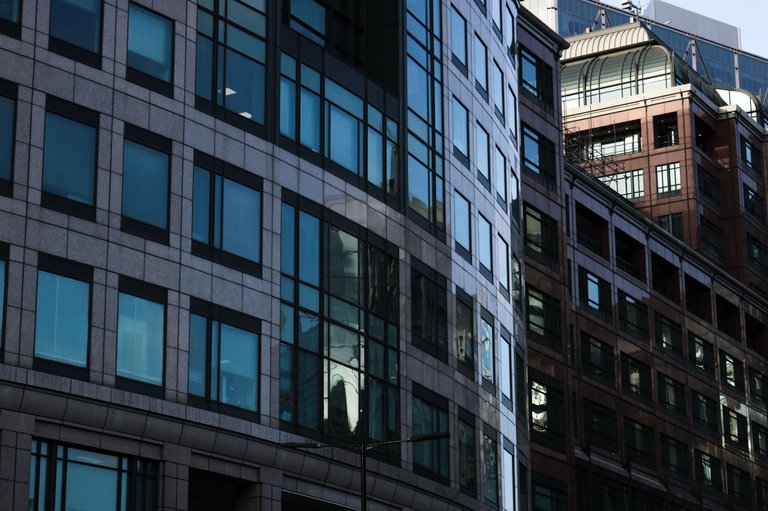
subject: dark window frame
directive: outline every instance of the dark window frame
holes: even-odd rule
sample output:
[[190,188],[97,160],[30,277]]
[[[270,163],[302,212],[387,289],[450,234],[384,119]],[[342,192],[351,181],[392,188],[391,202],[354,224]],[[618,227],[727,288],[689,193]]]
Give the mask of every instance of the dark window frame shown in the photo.
[[[645,404],[651,404],[653,400],[651,378],[651,367],[622,352],[621,358],[622,378],[622,385],[624,394]],[[632,382],[631,377],[634,368],[638,376],[637,382]]]
[[722,405],[724,436],[726,446],[730,446],[743,452],[748,452],[749,448],[748,422],[747,417],[724,405]]
[[[612,388],[615,387],[615,371],[613,347],[582,331],[582,341],[581,345],[582,361],[582,369],[587,377],[604,384]],[[593,349],[598,353],[599,360],[595,361],[592,359]]]
[[[442,466],[448,468],[450,461],[451,454],[448,445],[448,439],[442,439],[438,440],[429,440],[424,442],[412,443],[412,450],[427,445],[438,445],[435,451],[445,451],[443,452],[436,452],[438,458],[435,467],[428,467],[418,464],[415,460],[416,456],[414,455],[413,471],[417,474],[426,477],[446,486],[450,485],[450,470],[447,471],[447,475],[442,475],[436,471]],[[448,422],[449,400],[414,382],[413,381],[412,386],[413,401],[417,399],[430,406],[438,413],[443,412],[446,416],[446,434],[450,428]],[[441,433],[444,431],[432,431],[432,433]],[[441,459],[445,453],[445,460]]]
[[[413,256],[411,262],[411,315],[417,313],[414,297],[414,285],[415,275],[420,276],[431,285],[432,296],[423,298],[429,303],[431,301],[432,314],[435,319],[435,324],[427,338],[420,336],[412,328],[412,345],[444,362],[448,361],[447,336],[447,278]],[[444,312],[440,315],[440,308]]]
[[104,11],[102,2],[99,2],[99,8],[98,47],[98,52],[93,52],[57,37],[51,34],[51,23],[53,8],[49,8],[49,22],[48,31],[49,37],[48,50],[63,56],[97,69],[101,69],[101,61],[104,48],[103,44],[104,32]]
[[[0,78],[0,96],[13,101],[13,108],[11,122],[11,131],[12,135],[10,161],[10,174],[8,180],[0,179],[0,195],[12,196],[15,173],[14,171],[16,151],[16,131],[17,123],[16,119],[18,114],[18,84]],[[2,23],[0,23],[0,33],[2,33]]]
[[[129,66],[126,59],[126,80],[169,97],[173,98],[174,81],[175,47],[176,43],[175,38],[175,20],[157,12],[143,5],[130,1],[128,10],[129,14],[129,25],[130,23],[130,8],[135,7],[141,9],[158,17],[170,22],[170,48],[171,52],[170,69],[170,77],[168,81],[164,80],[135,68]],[[127,41],[126,43],[126,53],[127,51]]]
[[[625,417],[624,421],[625,433],[625,453],[627,461],[636,463],[649,468],[655,468],[656,460],[656,445],[654,429],[644,424]],[[638,445],[646,443],[650,445]]]
[[[527,337],[534,341],[544,345],[557,352],[562,352],[562,327],[560,321],[561,316],[560,305],[560,301],[549,295],[530,286],[526,286],[526,302],[528,305],[526,309],[527,315],[526,319]],[[536,299],[542,302],[542,325],[535,325],[540,332],[532,330],[531,313],[531,293],[540,295]]]

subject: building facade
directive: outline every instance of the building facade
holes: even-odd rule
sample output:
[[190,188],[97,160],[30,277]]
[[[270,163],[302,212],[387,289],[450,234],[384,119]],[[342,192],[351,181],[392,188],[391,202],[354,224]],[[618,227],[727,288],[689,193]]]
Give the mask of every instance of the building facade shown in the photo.
[[[521,293],[522,249],[517,100],[519,67],[516,34],[518,3],[510,0],[343,2],[304,0],[94,1],[8,0],[0,3],[0,319],[0,509],[337,510],[361,506],[359,454],[354,448],[293,449],[285,443],[380,444],[368,450],[368,509],[527,509],[531,490]],[[399,441],[432,433],[450,433],[450,438],[409,443]],[[539,40],[557,37],[540,29]]]

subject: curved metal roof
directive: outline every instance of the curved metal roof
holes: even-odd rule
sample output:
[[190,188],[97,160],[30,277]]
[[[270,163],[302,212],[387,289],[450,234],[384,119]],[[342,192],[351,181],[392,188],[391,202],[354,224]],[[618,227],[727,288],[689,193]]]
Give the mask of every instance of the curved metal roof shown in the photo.
[[563,62],[580,58],[593,57],[598,54],[649,44],[655,44],[659,41],[646,27],[638,22],[567,38],[571,46],[563,52],[561,60]]

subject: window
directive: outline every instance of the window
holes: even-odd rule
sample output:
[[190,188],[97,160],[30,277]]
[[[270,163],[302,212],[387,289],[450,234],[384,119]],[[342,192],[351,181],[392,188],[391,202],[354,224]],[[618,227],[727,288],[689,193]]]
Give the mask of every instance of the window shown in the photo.
[[723,405],[723,423],[725,440],[726,444],[743,451],[748,451],[747,418],[739,413]]
[[497,146],[495,146],[494,161],[494,178],[496,183],[497,197],[498,202],[506,211],[508,191],[507,190],[506,167],[506,159],[501,149]]
[[655,116],[653,119],[653,124],[655,144],[656,149],[673,146],[678,144],[677,124],[677,113],[671,113]]
[[619,290],[618,295],[619,323],[622,330],[631,336],[641,341],[646,342],[648,338],[648,331],[649,331],[647,306],[639,300],[629,295],[623,291]]
[[326,76],[325,80],[324,123],[325,143],[324,154],[329,160],[355,175],[364,175],[364,170],[363,156],[364,152],[363,142],[365,102],[360,97]]
[[[352,441],[363,426],[359,422],[360,401],[368,403],[366,433],[374,442],[399,439],[399,372],[398,368],[399,330],[399,267],[396,249],[359,226],[346,223],[346,230],[332,223],[337,217],[319,205],[283,191],[281,227],[280,384],[280,418],[283,423],[314,431],[329,439]],[[423,293],[433,291],[434,283],[423,277],[411,279],[423,305],[415,310],[424,315],[415,325],[419,332],[436,336],[434,322],[435,295]],[[399,448],[392,444],[377,451],[388,458],[399,458]],[[441,335],[445,343],[447,323],[443,288]]]
[[487,99],[488,95],[488,84],[487,61],[487,47],[475,32],[474,45],[474,72],[476,89]]
[[664,352],[674,358],[678,359],[682,358],[683,352],[683,347],[682,330],[680,325],[669,318],[658,312],[654,312],[654,320],[656,332],[656,347],[659,351]]
[[167,301],[167,291],[156,286],[121,276],[119,282],[117,352],[116,373],[117,377],[155,386],[162,386],[164,378],[165,318],[165,305]]
[[129,6],[128,37],[127,64],[126,78],[130,80],[167,95],[172,95],[173,72],[173,48],[174,26],[173,21],[132,3]]
[[671,378],[659,372],[657,373],[658,381],[658,395],[660,407],[667,413],[679,417],[684,417],[686,412],[685,395],[685,387],[682,383]]
[[193,185],[192,254],[260,276],[261,272],[261,239],[262,181],[260,177],[203,154],[196,152]]
[[717,433],[718,427],[717,407],[715,401],[699,393],[692,391],[691,395],[692,399],[692,414],[695,426],[700,429],[711,434]]
[[0,350],[3,350],[5,325],[4,316],[6,301],[6,290],[7,270],[8,266],[7,261],[9,254],[9,246],[0,242]]
[[755,454],[758,459],[765,461],[768,457],[768,428],[755,422],[752,423],[754,448]]
[[455,248],[458,253],[471,262],[471,254],[472,250],[471,241],[471,211],[469,201],[456,191],[454,198],[454,226]]
[[493,234],[491,224],[482,215],[478,215],[478,257],[480,264],[481,273],[487,278],[492,281],[493,271]]
[[566,136],[566,151],[570,160],[580,162],[587,162],[611,156],[619,156],[641,151],[642,147],[641,140],[641,128],[639,120],[625,123],[614,124],[580,132]]
[[659,198],[679,194],[681,191],[680,162],[676,163],[665,164],[656,166],[657,194]]
[[195,81],[196,107],[210,113],[222,114],[228,122],[236,123],[247,129],[252,129],[251,122],[263,125],[265,120],[266,2],[260,1],[245,3],[238,1],[214,0],[198,6],[197,27],[196,76]]
[[510,334],[503,325],[500,328],[500,334],[499,339],[501,367],[500,366],[501,377],[500,382],[502,393],[502,403],[512,411],[513,405],[513,391],[512,380],[513,376],[512,367],[512,340]]
[[760,175],[762,170],[761,161],[761,154],[752,143],[742,136],[741,139],[741,144],[742,160],[746,168]]
[[498,241],[498,257],[499,279],[499,284],[503,295],[509,300],[510,280],[510,260],[509,247],[506,241],[499,234]]
[[651,386],[651,374],[650,367],[625,354],[622,354],[622,381],[624,393],[633,398],[645,403],[649,403],[652,401]]
[[588,312],[597,316],[604,321],[612,321],[611,302],[611,286],[607,281],[593,274],[582,267],[579,267],[579,301],[582,308]]
[[758,509],[763,510],[768,509],[768,481],[760,478],[756,478],[756,486],[757,500],[759,505]]
[[618,446],[617,416],[615,411],[585,398],[584,403],[584,425],[586,438],[589,447],[597,447],[611,453],[616,453]]
[[559,230],[557,220],[527,205],[525,207],[525,248],[526,254],[553,269],[557,270],[559,261]]
[[502,509],[505,511],[514,511],[515,507],[514,501],[516,493],[514,489],[515,484],[514,475],[514,444],[504,437],[504,447],[502,451],[502,468],[503,486],[502,493],[503,501]]
[[567,509],[567,488],[565,484],[560,481],[546,477],[538,474],[534,474],[532,483],[533,503],[533,511],[563,511]]
[[503,31],[507,52],[513,66],[516,64],[515,54],[516,50],[515,45],[515,35],[514,30],[516,25],[515,20],[509,5],[506,5],[504,11],[504,21]]
[[319,3],[314,0],[290,0],[290,27],[323,47],[326,34],[326,15],[325,8]]
[[139,458],[127,457],[82,449],[54,442],[33,439],[31,447],[29,509],[56,511],[60,509],[106,510],[121,511],[127,509],[138,511],[151,511],[157,509],[159,490],[159,468],[157,463]]
[[502,36],[503,25],[502,24],[502,15],[504,0],[492,0],[491,14],[492,14],[493,27],[495,31],[498,36]]
[[522,158],[525,171],[528,175],[546,186],[550,190],[556,190],[556,172],[555,149],[554,143],[535,131],[524,125],[523,130]]
[[520,189],[518,177],[513,169],[510,173],[510,186],[509,188],[511,196],[510,213],[511,218],[515,225],[519,225],[521,212],[520,201],[521,190]]
[[746,247],[747,261],[761,268],[768,268],[768,248],[749,233],[746,234]]
[[493,503],[498,503],[498,492],[499,488],[498,481],[498,448],[494,433],[490,436],[485,432],[482,437],[483,441],[483,449],[482,472],[483,479],[482,483],[483,489],[483,495],[486,501]]
[[726,467],[728,490],[730,497],[738,501],[745,502],[751,502],[752,498],[751,479],[750,474],[729,464]]
[[715,207],[719,208],[721,203],[721,191],[720,180],[705,170],[701,167],[698,167],[698,190],[701,197]]
[[48,96],[46,100],[46,111],[42,195],[42,205],[68,213],[92,219],[94,215],[96,180],[96,164],[98,141],[99,114],[67,102]]
[[125,131],[122,194],[122,215],[121,228],[126,231],[154,238],[158,241],[167,243],[168,235],[170,164],[171,141],[167,139],[126,124]]
[[765,406],[768,401],[766,393],[767,392],[766,385],[768,382],[765,374],[759,371],[754,368],[750,367],[749,371],[750,375],[750,387],[751,397],[753,401]]
[[627,458],[632,462],[651,468],[655,467],[655,447],[654,432],[652,428],[627,418],[625,418],[625,446]]
[[504,123],[505,107],[504,103],[505,89],[504,73],[498,63],[494,59],[492,71],[493,93],[494,114]]
[[703,486],[719,491],[722,489],[722,483],[721,464],[719,459],[698,450],[694,451],[695,476],[698,483]]
[[712,344],[699,337],[692,333],[689,333],[689,359],[694,368],[709,375],[714,375],[715,371],[715,363],[714,348]]
[[529,286],[527,290],[527,327],[529,338],[559,352],[562,350],[561,328],[560,321],[560,301],[534,288]]
[[723,235],[722,229],[703,216],[700,216],[700,222],[701,242],[704,248],[707,248],[716,254],[716,256],[721,258],[724,254]]
[[520,47],[520,59],[521,87],[523,91],[528,97],[537,101],[547,111],[552,112],[554,106],[553,83],[553,77],[552,68],[548,65],[540,60],[532,53],[528,49]]
[[443,360],[447,360],[447,302],[446,281],[444,277],[422,263],[412,258],[411,279],[411,328],[414,345]]
[[[448,433],[448,401],[449,400],[413,383],[413,405],[412,409],[413,425],[413,436],[440,433]],[[414,466],[415,472],[447,484],[449,480],[449,447],[448,438],[412,443]]]
[[[40,365],[42,369],[56,370],[62,368],[45,363],[50,362],[85,369],[88,365],[88,358],[90,323],[90,285],[93,279],[93,271],[90,267],[41,253],[38,257],[36,320],[35,329],[35,363]],[[68,371],[74,376],[87,376],[86,373]]]
[[468,120],[468,114],[466,108],[454,97],[452,104],[453,106],[453,134],[454,154],[467,166],[469,165],[468,161],[469,155]]
[[690,461],[688,452],[688,445],[687,445],[663,434],[660,436],[661,446],[662,462],[667,472],[681,478],[687,478],[689,473],[689,465]]
[[451,13],[451,43],[452,59],[454,63],[461,71],[466,76],[468,67],[467,60],[467,49],[466,26],[466,19],[460,14],[456,8],[452,6]]
[[683,238],[683,221],[681,213],[673,213],[675,214],[663,215],[658,218],[658,225],[664,230],[672,235],[676,238],[682,240]]
[[487,384],[492,389],[495,384],[495,355],[494,344],[495,340],[494,331],[494,321],[492,316],[484,309],[481,310],[480,333],[480,370],[484,386]]
[[474,418],[471,413],[459,407],[458,437],[459,461],[459,483],[461,491],[475,497],[477,489],[477,481],[476,472],[477,468],[476,439],[474,424]]
[[[0,80],[0,194],[11,195],[12,191],[12,185],[15,147],[15,114],[16,108],[17,86],[13,83]],[[2,7],[0,7],[0,13],[2,13]]]
[[765,219],[765,202],[764,198],[745,184],[743,186],[744,206],[744,210],[762,223]]
[[0,5],[0,32],[15,38],[20,38],[21,6],[21,0],[8,0]]
[[474,368],[474,321],[473,302],[471,297],[462,290],[457,288],[456,299],[456,328],[457,356],[460,363],[459,368],[466,367],[470,373]]
[[644,196],[644,179],[642,170],[635,170],[631,171],[602,176],[598,176],[598,180],[605,184],[617,193],[628,200],[639,199]]
[[259,384],[259,343],[260,321],[246,315],[192,298],[190,305],[189,375],[188,388],[191,404],[207,406],[215,411],[230,412],[235,410],[258,411]]
[[49,49],[55,52],[82,62],[93,67],[100,67],[102,16],[102,2],[98,0],[51,0],[50,7]]
[[512,261],[513,283],[512,294],[513,302],[518,309],[522,310],[522,270],[520,260],[516,256],[512,256]]
[[489,136],[486,130],[478,123],[475,126],[476,160],[478,179],[489,191],[491,187],[490,178],[490,155]]
[[743,363],[731,355],[723,351],[720,351],[721,383],[723,386],[743,395],[744,389],[744,368]]
[[532,373],[529,378],[531,425],[531,441],[559,450],[564,447],[564,427],[563,404],[563,394],[561,390],[555,387],[554,382],[547,384],[543,383],[544,377]]
[[594,380],[613,387],[615,379],[615,372],[613,354],[613,348],[609,345],[598,340],[582,332],[582,368],[586,375]]
[[528,399],[527,395],[528,391],[527,384],[526,368],[523,354],[517,351],[516,351],[514,356],[515,364],[515,393],[516,411],[519,423],[524,425],[527,418],[527,409]]

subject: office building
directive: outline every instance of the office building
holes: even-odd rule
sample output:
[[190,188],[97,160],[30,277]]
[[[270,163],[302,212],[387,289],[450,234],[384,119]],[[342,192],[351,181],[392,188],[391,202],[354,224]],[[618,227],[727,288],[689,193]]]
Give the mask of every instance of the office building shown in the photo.
[[[367,445],[366,501],[370,510],[440,510],[526,509],[530,493],[522,312],[519,301],[522,255],[517,103],[516,0],[401,1],[259,0],[138,1],[1,0],[0,13],[0,508],[10,510],[108,509],[155,510],[340,510],[361,507],[359,450],[330,445]],[[399,442],[440,432],[450,438]],[[538,44],[556,36],[538,25]],[[327,446],[303,450],[285,445],[309,442]]]

